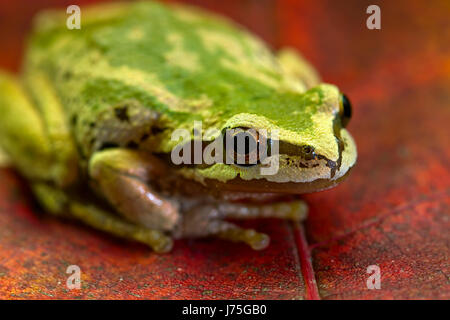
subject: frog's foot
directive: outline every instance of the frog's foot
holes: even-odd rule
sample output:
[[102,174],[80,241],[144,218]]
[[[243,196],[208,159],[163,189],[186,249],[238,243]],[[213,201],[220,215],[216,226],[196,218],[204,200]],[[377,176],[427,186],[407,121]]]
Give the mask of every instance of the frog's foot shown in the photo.
[[262,218],[275,218],[286,219],[296,221],[301,221],[306,219],[308,211],[308,207],[305,201],[297,200],[295,201],[264,204],[257,205],[253,204],[229,203],[222,203],[218,205],[218,210],[223,218],[228,218],[239,219]]
[[244,242],[254,249],[259,250],[266,248],[269,244],[270,240],[269,236],[265,234],[257,232],[252,229],[243,229],[231,223],[214,217],[217,216],[217,209],[205,207],[190,211],[184,215],[183,223],[175,233],[177,238],[189,238],[216,237],[235,242]]
[[207,205],[192,208],[185,213],[181,228],[178,232],[177,237],[204,237],[213,236],[236,242],[244,242],[254,249],[259,250],[266,248],[269,244],[270,240],[269,236],[251,229],[243,229],[229,222],[221,220],[226,218],[239,219],[264,218],[278,218],[299,221],[306,219],[308,209],[306,203],[302,201],[294,201],[287,203],[278,203],[257,205],[251,204],[227,203],[223,203]]
[[270,241],[270,237],[264,233],[260,233],[252,229],[244,229],[237,226],[231,223],[223,221],[220,221],[218,227],[219,227],[217,233],[214,235],[222,239],[231,241],[236,242],[243,242],[249,245],[252,249],[256,250],[260,250],[264,249],[269,245]]
[[169,231],[173,230],[180,220],[180,216],[178,208],[178,203],[164,197],[154,190],[150,184],[151,180],[156,178],[160,179],[164,179],[164,166],[160,165],[158,159],[147,153],[125,149],[116,148],[102,151],[95,153],[90,160],[89,165],[89,174],[96,188],[102,196],[106,198],[121,215],[128,220],[138,225],[153,229],[165,231]]
[[85,223],[95,228],[123,238],[130,239],[149,245],[155,252],[162,253],[169,252],[173,246],[173,240],[162,232],[158,230],[154,230],[135,225],[112,215],[101,209],[93,205],[87,205],[76,202],[71,202],[69,209],[71,214]]
[[32,188],[37,198],[47,211],[57,215],[63,215],[64,212],[68,216],[73,217],[94,228],[98,229],[116,236],[137,241],[148,245],[156,252],[161,253],[170,251],[173,245],[173,240],[162,232],[135,225],[122,219],[116,215],[108,212],[93,204],[86,204],[76,200],[71,199],[68,195],[59,189],[44,183],[33,184]]

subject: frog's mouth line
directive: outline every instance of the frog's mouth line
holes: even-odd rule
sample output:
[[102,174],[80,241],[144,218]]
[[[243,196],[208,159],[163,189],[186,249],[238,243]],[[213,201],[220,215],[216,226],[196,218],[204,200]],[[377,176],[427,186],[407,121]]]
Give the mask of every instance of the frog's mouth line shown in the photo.
[[280,183],[267,181],[266,179],[250,180],[245,180],[239,177],[229,180],[225,183],[212,179],[205,179],[205,184],[207,188],[211,188],[215,191],[229,191],[240,192],[263,193],[274,193],[297,194],[301,194],[315,192],[333,188],[348,177],[351,170],[351,168],[342,176],[335,180],[325,179],[317,179],[310,182],[288,182]]

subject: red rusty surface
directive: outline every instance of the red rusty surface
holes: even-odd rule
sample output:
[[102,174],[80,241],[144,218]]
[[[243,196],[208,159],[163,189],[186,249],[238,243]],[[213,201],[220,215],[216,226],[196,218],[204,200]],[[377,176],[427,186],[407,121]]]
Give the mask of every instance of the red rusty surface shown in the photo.
[[[450,2],[436,1],[424,6],[424,2],[410,1],[382,2],[382,28],[379,32],[365,29],[362,13],[371,1],[332,1],[310,2],[284,1],[285,5],[280,7],[280,29],[281,43],[300,47],[316,63],[325,80],[339,84],[341,89],[349,95],[355,107],[355,114],[349,126],[358,145],[358,163],[348,181],[334,190],[305,196],[312,210],[306,224],[307,236],[312,253],[314,270],[321,297],[333,299],[376,298],[450,298],[449,265],[450,225],[450,130],[446,123],[450,118],[450,23],[448,19]],[[365,285],[368,275],[365,268],[370,265],[378,265],[381,269],[382,290],[367,290]]]
[[[303,280],[300,273],[297,252],[291,229],[287,223],[275,223],[271,221],[262,221],[251,225],[262,231],[271,234],[273,244],[267,250],[256,252],[243,245],[216,240],[178,241],[170,254],[160,255],[152,253],[146,246],[120,240],[73,222],[62,221],[42,213],[30,199],[30,195],[24,185],[11,170],[0,170],[0,226],[0,298],[93,298],[98,299],[121,298],[134,299],[138,298],[157,299],[196,299],[243,298],[298,299],[304,296]],[[69,291],[66,287],[66,270],[69,265],[79,265],[82,273],[82,289]]]
[[[309,218],[303,226],[294,227],[279,221],[254,221],[243,224],[271,234],[272,242],[268,249],[257,253],[242,245],[216,240],[177,241],[172,253],[158,256],[139,244],[122,241],[73,222],[59,220],[43,213],[34,203],[25,183],[10,169],[0,170],[0,298],[169,299],[267,298],[272,299],[333,299],[450,298],[449,270],[450,152],[449,146],[450,92],[450,2],[443,0],[426,3],[422,1],[316,1],[272,0],[220,1],[194,0],[189,2],[229,16],[258,34],[275,48],[288,45],[298,48],[319,70],[325,81],[336,83],[353,100],[354,117],[348,126],[358,144],[359,160],[348,181],[335,189],[306,196],[311,209]],[[48,0],[37,2],[0,0],[0,37],[2,44],[0,67],[17,71],[30,18],[38,9],[57,4],[68,5],[71,1]],[[382,13],[382,30],[368,30],[365,26],[367,5],[379,3]],[[82,272],[82,290],[68,290],[65,285],[67,265],[79,265]],[[368,265],[378,265],[381,270],[381,290],[367,290]],[[76,1],[81,5],[92,1]]]

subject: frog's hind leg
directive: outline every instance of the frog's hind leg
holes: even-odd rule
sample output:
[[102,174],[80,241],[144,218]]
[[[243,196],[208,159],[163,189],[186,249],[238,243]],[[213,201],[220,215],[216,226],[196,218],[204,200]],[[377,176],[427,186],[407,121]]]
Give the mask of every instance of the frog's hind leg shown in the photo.
[[95,206],[77,202],[72,202],[69,209],[73,216],[74,216],[85,223],[95,228],[123,238],[130,239],[149,245],[154,251],[160,253],[169,252],[172,248],[173,244],[173,240],[162,232],[158,230],[150,229],[132,224],[122,219],[118,218]]
[[51,147],[49,142],[45,135],[44,125],[37,110],[25,94],[20,83],[13,76],[0,72],[0,144],[2,148],[8,155],[11,160],[23,175],[32,180],[48,180],[49,178],[51,152]]
[[26,93],[21,84],[15,77],[0,72],[0,144],[4,149],[17,169],[31,182],[33,192],[38,200],[45,208],[49,212],[56,215],[74,217],[93,227],[119,236],[148,244],[156,251],[161,252],[169,251],[172,246],[172,240],[161,232],[132,224],[108,212],[93,204],[88,204],[72,199],[64,190],[74,183],[78,176],[78,161],[76,149],[60,102],[43,75],[36,73],[26,79],[29,89]]
[[131,239],[148,245],[156,252],[161,253],[170,251],[173,245],[173,240],[162,232],[135,225],[102,208],[96,204],[83,202],[73,199],[62,190],[45,183],[36,183],[32,185],[33,191],[40,202],[49,212],[58,215],[65,215],[69,217],[73,217],[94,228],[126,239]]
[[27,94],[23,88],[22,84],[13,76],[0,72],[0,144],[16,168],[27,178],[33,181],[44,181],[51,182],[61,187],[69,185],[77,179],[78,166],[77,153],[65,118],[63,109],[58,99],[44,76],[34,75]]

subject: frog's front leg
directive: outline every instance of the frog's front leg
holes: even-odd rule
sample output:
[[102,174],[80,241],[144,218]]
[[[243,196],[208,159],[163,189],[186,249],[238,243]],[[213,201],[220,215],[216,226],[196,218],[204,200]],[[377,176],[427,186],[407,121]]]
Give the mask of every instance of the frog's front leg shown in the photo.
[[266,234],[260,233],[252,229],[243,229],[229,222],[222,220],[227,218],[238,219],[265,218],[278,218],[299,221],[306,219],[308,208],[304,201],[298,200],[297,201],[262,204],[231,203],[227,202],[196,206],[188,210],[184,215],[184,219],[181,227],[178,231],[180,237],[198,237],[215,236],[224,239],[236,242],[242,242],[246,243],[256,250],[264,249],[268,246],[270,239]]
[[147,228],[165,231],[172,231],[178,223],[180,219],[178,204],[174,201],[165,198],[152,189],[151,184],[152,179],[164,177],[164,166],[160,165],[158,159],[148,153],[126,149],[115,148],[97,152],[93,155],[89,162],[89,175],[92,180],[94,188],[112,204],[123,217],[136,224]]

